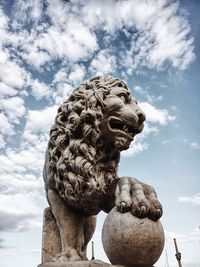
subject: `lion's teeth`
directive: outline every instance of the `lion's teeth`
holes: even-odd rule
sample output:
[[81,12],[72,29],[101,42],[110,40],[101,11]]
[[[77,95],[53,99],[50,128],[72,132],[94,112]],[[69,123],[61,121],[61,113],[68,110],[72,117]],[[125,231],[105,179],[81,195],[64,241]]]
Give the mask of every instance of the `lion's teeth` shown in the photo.
[[122,128],[123,131],[132,135],[133,135],[133,130],[131,128],[124,124]]
[[124,130],[127,134],[129,131],[128,127],[125,127]]

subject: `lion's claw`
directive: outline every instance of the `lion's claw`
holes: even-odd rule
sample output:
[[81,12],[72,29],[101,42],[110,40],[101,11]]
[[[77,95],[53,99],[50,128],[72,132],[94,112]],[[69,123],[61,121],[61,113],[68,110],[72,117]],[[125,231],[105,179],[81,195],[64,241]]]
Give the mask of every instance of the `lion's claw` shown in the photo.
[[157,210],[156,208],[156,212],[160,219],[160,216],[161,218],[163,211],[162,213],[162,209],[158,208]]
[[140,182],[134,178],[130,177],[124,177],[122,178],[121,178],[118,184],[116,192],[116,202],[117,210],[122,213],[129,211],[135,216],[141,218],[149,217],[151,220],[156,221],[162,216],[162,207],[160,203],[157,199],[157,197],[153,187],[150,186]]
[[132,204],[132,206],[131,210],[132,214],[140,218],[143,218],[148,216],[149,209],[147,204],[141,203],[137,204]]
[[117,206],[117,210],[122,213],[124,213],[130,210],[130,209],[129,205],[124,201],[122,201],[117,205],[115,206]]
[[150,210],[149,215],[148,217],[154,221],[156,221],[161,217],[163,213],[161,205],[159,206],[161,207],[154,207],[152,206]]
[[120,204],[120,212],[122,213],[126,211],[127,209],[127,205],[123,200]]
[[142,205],[140,208],[140,212],[141,214],[145,214],[146,215],[147,214],[149,209],[148,208],[146,205]]
[[123,200],[120,204],[121,209],[126,208],[127,205]]

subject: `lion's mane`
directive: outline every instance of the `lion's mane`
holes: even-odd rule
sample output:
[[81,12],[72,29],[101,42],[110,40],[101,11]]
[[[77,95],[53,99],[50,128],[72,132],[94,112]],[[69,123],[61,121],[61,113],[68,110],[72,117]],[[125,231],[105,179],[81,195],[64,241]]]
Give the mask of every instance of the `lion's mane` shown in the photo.
[[[54,180],[56,188],[60,194],[70,206],[83,210],[86,212],[90,209],[92,204],[96,208],[102,199],[102,195],[106,196],[109,192],[110,184],[117,180],[117,167],[119,160],[119,152],[113,147],[105,147],[100,125],[104,119],[104,99],[110,92],[110,88],[118,86],[127,88],[127,85],[119,79],[111,77],[103,77],[97,76],[80,85],[60,107],[56,116],[55,123],[50,132],[50,139],[48,147],[49,168]],[[94,200],[94,194],[97,203],[92,203]]]

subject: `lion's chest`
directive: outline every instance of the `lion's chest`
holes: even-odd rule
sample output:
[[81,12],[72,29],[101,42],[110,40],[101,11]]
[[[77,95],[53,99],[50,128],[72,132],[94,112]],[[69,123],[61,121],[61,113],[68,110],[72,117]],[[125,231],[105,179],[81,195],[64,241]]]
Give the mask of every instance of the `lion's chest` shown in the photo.
[[67,196],[67,195],[64,196],[65,200],[68,204],[70,206],[88,215],[95,215],[99,213],[104,207],[107,200],[111,198],[112,195],[114,195],[114,190],[116,182],[112,181],[109,185],[105,183],[105,184],[100,187],[96,187],[95,185],[92,191],[85,190],[81,190],[77,193],[75,198],[73,200],[72,195]]

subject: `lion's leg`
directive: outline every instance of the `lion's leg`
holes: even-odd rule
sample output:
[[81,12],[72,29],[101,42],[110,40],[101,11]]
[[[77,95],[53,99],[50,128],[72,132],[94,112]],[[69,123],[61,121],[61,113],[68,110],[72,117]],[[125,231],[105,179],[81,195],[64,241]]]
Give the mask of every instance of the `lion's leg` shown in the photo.
[[48,190],[47,195],[48,200],[54,216],[60,233],[62,248],[62,252],[54,261],[76,261],[84,259],[83,247],[84,243],[84,235],[83,231],[84,223],[84,216],[76,212],[69,208],[64,200],[60,198],[59,194],[52,190]]
[[96,216],[88,216],[90,217],[86,217],[84,221],[84,244],[83,249],[85,256],[85,258],[87,258],[87,254],[86,256],[87,250],[87,245],[91,239],[94,233],[96,226]]

